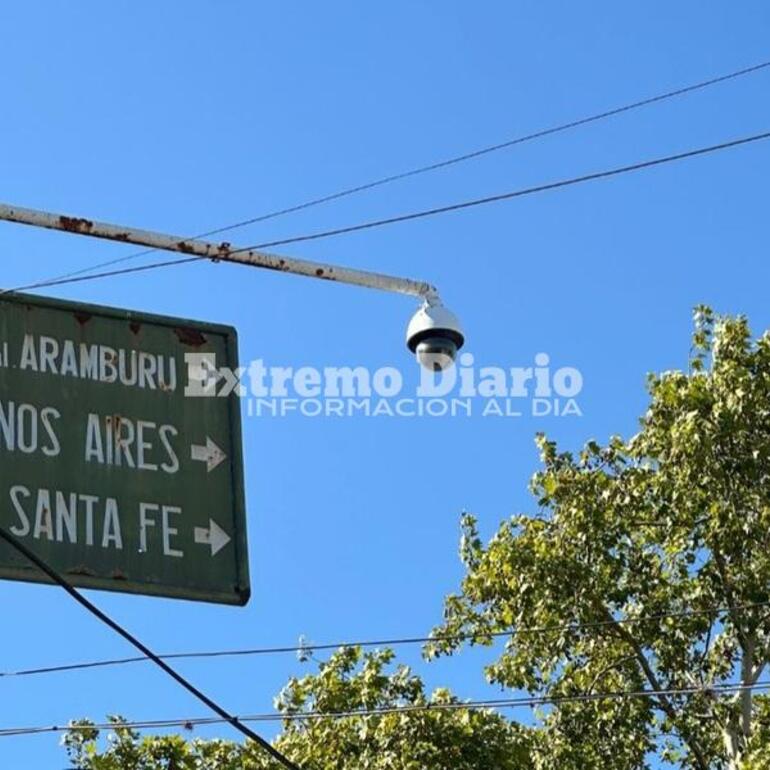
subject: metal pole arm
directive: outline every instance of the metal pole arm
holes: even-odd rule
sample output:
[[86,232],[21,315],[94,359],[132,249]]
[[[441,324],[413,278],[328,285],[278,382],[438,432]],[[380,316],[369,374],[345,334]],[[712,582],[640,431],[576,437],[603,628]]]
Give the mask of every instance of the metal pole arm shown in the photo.
[[232,262],[324,280],[333,281],[408,295],[424,299],[431,304],[438,301],[438,293],[435,287],[427,283],[394,276],[283,256],[246,248],[237,248],[226,242],[217,243],[179,237],[152,231],[143,230],[21,207],[0,204],[0,220],[136,245],[219,261]]

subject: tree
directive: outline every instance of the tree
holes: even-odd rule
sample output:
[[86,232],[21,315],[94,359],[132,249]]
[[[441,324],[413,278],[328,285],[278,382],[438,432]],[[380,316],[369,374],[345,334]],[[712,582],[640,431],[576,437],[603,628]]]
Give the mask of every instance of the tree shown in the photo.
[[[650,404],[637,435],[626,441],[613,436],[604,447],[590,440],[576,457],[541,436],[538,441],[544,467],[533,477],[532,488],[541,508],[535,516],[519,515],[504,523],[486,546],[481,542],[474,517],[464,516],[461,554],[466,570],[460,592],[447,598],[444,622],[427,651],[428,657],[452,653],[464,644],[491,644],[495,633],[505,633],[508,642],[487,672],[490,681],[550,699],[601,693],[640,693],[647,695],[553,702],[540,713],[541,734],[532,760],[535,768],[643,768],[654,757],[679,767],[703,769],[770,768],[770,703],[754,689],[770,659],[770,334],[753,343],[745,318],[716,318],[708,307],[697,308],[690,369],[649,377]],[[719,686],[737,683],[746,689],[726,692]]]
[[[427,696],[422,681],[404,666],[389,670],[395,655],[389,650],[363,653],[360,648],[342,648],[320,666],[317,674],[291,680],[276,700],[276,706],[285,719],[275,745],[304,770],[478,770],[489,767],[498,770],[523,770],[528,767],[529,734],[490,710],[440,709],[343,717],[322,715],[364,710],[374,712],[397,707],[459,703],[446,689]],[[81,730],[67,734],[65,744],[73,766],[85,770],[282,770],[277,763],[266,758],[264,751],[251,743],[242,744],[220,740],[186,740],[182,735],[143,737],[116,718],[108,746],[100,751],[99,731],[80,721]],[[292,718],[308,711],[321,716],[314,718]]]

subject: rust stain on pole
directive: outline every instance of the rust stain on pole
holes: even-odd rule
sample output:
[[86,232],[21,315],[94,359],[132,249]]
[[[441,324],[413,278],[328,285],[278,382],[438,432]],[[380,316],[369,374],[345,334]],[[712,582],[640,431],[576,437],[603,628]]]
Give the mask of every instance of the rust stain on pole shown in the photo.
[[90,233],[93,228],[93,221],[84,218],[70,217],[62,215],[58,217],[62,228],[63,229],[69,232],[80,233]]

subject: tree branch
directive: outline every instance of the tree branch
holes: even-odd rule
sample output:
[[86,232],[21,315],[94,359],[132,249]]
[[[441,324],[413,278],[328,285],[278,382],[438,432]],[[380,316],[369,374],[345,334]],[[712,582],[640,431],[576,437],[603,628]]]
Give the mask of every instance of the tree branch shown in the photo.
[[616,669],[624,663],[635,660],[635,655],[626,656],[605,667],[598,672],[587,689],[587,693],[591,693],[602,678],[607,674]]
[[712,554],[724,588],[729,614],[735,628],[738,639],[744,652],[747,646],[747,638],[741,626],[737,612],[734,594],[728,575],[726,563],[718,545],[715,542],[711,549]]
[[[656,699],[659,703],[661,708],[675,726],[679,721],[679,715],[670,698],[661,692],[664,688],[658,679],[641,646],[630,632],[614,618],[607,608],[601,602],[597,602],[598,607],[607,621],[620,639],[630,646],[634,653],[634,657],[640,666],[645,677],[653,690],[657,691]],[[709,764],[702,748],[696,739],[685,729],[678,725],[679,735],[691,750],[695,758],[697,766],[702,770],[709,770]]]
[[705,686],[705,683],[703,674],[703,670],[706,663],[706,659],[710,651],[713,631],[716,620],[713,616],[710,620],[707,636],[705,640],[703,652],[699,659],[698,668],[698,678],[699,676],[701,686]]

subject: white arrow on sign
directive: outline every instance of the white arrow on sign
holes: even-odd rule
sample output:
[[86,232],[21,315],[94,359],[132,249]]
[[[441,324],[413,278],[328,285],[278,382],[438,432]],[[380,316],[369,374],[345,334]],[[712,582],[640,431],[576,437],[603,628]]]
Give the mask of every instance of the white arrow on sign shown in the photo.
[[230,537],[214,520],[209,518],[209,528],[201,527],[195,527],[194,532],[194,537],[195,543],[209,545],[211,549],[211,556],[215,556],[221,549],[231,541]]
[[207,436],[205,445],[201,445],[191,444],[191,459],[195,461],[205,462],[207,465],[207,472],[210,472],[226,459],[226,455],[224,451],[218,447],[212,439]]

